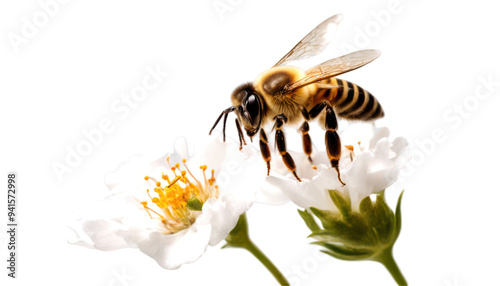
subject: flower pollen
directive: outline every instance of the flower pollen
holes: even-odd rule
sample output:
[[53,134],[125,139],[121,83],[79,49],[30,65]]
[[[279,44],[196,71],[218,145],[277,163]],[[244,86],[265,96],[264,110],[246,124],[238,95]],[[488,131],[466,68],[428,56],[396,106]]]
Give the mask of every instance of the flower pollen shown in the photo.
[[[201,212],[189,209],[188,200],[193,197],[197,198],[203,205],[209,198],[218,198],[219,192],[218,186],[214,184],[216,180],[214,176],[215,171],[212,170],[211,178],[207,180],[205,173],[208,167],[205,165],[200,166],[204,176],[203,184],[194,176],[185,163],[185,158],[182,162],[185,169],[181,171],[181,166],[178,162],[170,168],[174,176],[170,177],[162,172],[161,179],[167,183],[162,186],[162,182],[155,179],[147,175],[143,178],[152,185],[155,194],[152,196],[149,189],[146,190],[151,201],[154,205],[149,206],[147,201],[141,201],[142,205],[152,219],[159,219],[163,224],[169,233],[175,233],[187,228],[193,224]],[[170,164],[168,156],[167,161]]]

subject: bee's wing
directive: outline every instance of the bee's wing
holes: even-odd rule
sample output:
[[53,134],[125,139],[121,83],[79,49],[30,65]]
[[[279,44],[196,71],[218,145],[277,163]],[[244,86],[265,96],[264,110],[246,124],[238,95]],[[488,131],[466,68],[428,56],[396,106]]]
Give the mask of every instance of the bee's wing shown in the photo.
[[327,19],[320,24],[311,31],[282,58],[273,66],[278,66],[283,65],[291,61],[295,60],[308,58],[316,55],[322,52],[328,45],[335,31],[343,17],[340,13]]
[[291,93],[297,89],[316,82],[342,74],[366,65],[380,56],[380,51],[371,49],[363,50],[354,52],[337,58],[331,59],[316,66],[306,71],[306,76],[288,85],[283,89],[282,94]]

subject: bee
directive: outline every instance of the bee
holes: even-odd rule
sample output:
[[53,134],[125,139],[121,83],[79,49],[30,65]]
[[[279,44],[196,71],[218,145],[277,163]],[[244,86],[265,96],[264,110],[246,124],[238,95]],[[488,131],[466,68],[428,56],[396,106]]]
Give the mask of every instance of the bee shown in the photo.
[[331,59],[309,69],[305,70],[287,65],[291,61],[312,57],[322,52],[329,44],[331,36],[342,19],[342,15],[338,14],[327,19],[321,23],[310,32],[271,68],[261,73],[253,83],[246,83],[236,88],[231,96],[232,106],[222,111],[209,133],[210,135],[223,116],[223,137],[225,141],[225,131],[228,114],[233,112],[238,116],[235,120],[241,149],[246,142],[243,134],[242,127],[250,139],[258,133],[260,138],[259,143],[262,156],[267,166],[267,175],[269,175],[271,156],[264,126],[274,122],[273,128],[275,132],[275,143],[285,165],[298,181],[302,181],[296,172],[296,166],[293,159],[287,151],[285,136],[283,129],[284,124],[301,124],[298,130],[302,135],[303,150],[311,162],[312,142],[309,132],[309,126],[308,121],[319,117],[320,124],[324,124],[326,150],[331,166],[336,169],[340,183],[339,161],[341,154],[341,143],[337,130],[337,116],[343,119],[369,121],[384,117],[384,112],[380,103],[371,93],[357,85],[335,77],[339,75],[361,67],[375,60],[381,53],[377,50],[369,49],[353,52],[340,57]]

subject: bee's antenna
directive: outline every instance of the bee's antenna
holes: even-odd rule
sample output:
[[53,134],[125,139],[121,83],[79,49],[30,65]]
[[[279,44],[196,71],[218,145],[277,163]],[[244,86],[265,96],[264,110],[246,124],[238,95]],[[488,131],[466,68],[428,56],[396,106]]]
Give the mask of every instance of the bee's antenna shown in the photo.
[[221,119],[224,114],[223,132],[223,140],[225,143],[225,129],[227,118],[229,113],[234,111],[237,108],[235,107],[230,107],[222,111],[222,112],[217,119],[215,123],[211,129],[209,133],[210,136],[213,130],[217,125]]

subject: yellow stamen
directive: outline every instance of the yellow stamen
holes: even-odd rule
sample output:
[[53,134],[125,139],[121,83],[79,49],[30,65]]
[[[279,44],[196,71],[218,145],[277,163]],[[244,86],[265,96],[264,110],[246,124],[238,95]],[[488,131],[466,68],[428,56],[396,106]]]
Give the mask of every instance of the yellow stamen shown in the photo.
[[167,188],[169,188],[173,186],[181,177],[177,176],[172,183],[171,182]]
[[[351,162],[353,161],[354,153],[354,146],[350,145],[345,145],[345,146],[350,152],[350,156]],[[360,142],[357,143],[360,144]]]
[[153,218],[150,213],[149,210],[149,208],[147,206],[147,201],[142,201],[141,203],[146,211],[152,220]]
[[206,184],[208,183],[207,180],[205,172],[207,170],[207,166],[205,165],[201,166],[200,165],[200,169],[204,170],[203,171],[203,175],[205,183]]
[[216,180],[214,176],[214,174],[215,170],[213,168],[212,171],[212,176],[208,181],[211,186],[215,181]]
[[144,179],[147,181],[151,180],[152,181],[156,183],[157,181],[157,180],[149,176],[145,176]]
[[184,158],[183,162],[184,166],[185,167],[187,171],[197,184],[199,189],[202,189],[201,183],[197,180],[191,172],[190,170],[185,163],[186,160]]
[[168,175],[167,175],[162,172],[162,179],[165,180],[170,184],[170,181]]
[[[147,188],[147,193],[151,201],[160,211],[153,210],[146,201],[141,202],[144,208],[152,219],[160,219],[168,233],[174,233],[186,228],[193,224],[196,220],[197,214],[188,208],[187,203],[188,199],[194,196],[198,198],[202,203],[206,202],[209,198],[217,198],[219,194],[219,190],[218,186],[214,184],[215,180],[215,171],[212,170],[211,178],[207,181],[205,171],[209,168],[205,165],[199,167],[203,172],[205,183],[203,186],[192,174],[186,164],[186,159],[182,160],[186,170],[181,170],[179,162],[170,168],[175,177],[171,182],[167,174],[162,173],[162,179],[169,183],[163,187],[161,183],[148,176],[145,177],[145,180],[155,182],[154,190],[157,196],[152,196]],[[196,184],[191,183],[188,173],[196,183]],[[180,170],[180,175],[176,174],[176,170]],[[168,164],[171,157],[167,157]],[[154,212],[155,216],[151,216]]]

